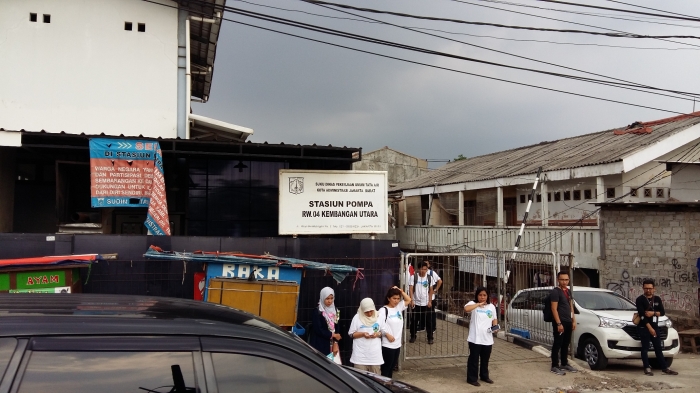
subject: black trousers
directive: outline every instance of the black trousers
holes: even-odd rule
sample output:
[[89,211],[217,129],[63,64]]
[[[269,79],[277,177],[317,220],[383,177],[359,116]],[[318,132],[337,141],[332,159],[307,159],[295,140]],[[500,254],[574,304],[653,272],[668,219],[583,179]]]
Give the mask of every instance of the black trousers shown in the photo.
[[384,363],[381,367],[381,375],[385,377],[392,378],[393,371],[395,367],[398,363],[400,352],[400,348],[387,348],[382,345],[382,354]]
[[656,358],[662,370],[666,369],[667,367],[664,356],[662,352],[662,343],[659,337],[659,332],[658,327],[654,327],[656,333],[656,337],[652,337],[646,326],[638,326],[638,330],[642,346],[641,352],[641,356],[643,363],[643,368],[650,368],[648,353],[650,345],[650,342],[653,343]]
[[417,325],[420,319],[421,324],[426,327],[427,338],[432,341],[433,337],[433,327],[432,314],[434,314],[431,309],[426,306],[416,306],[412,310],[412,314],[410,324],[410,334],[411,338],[416,337],[417,331]]
[[572,334],[572,321],[562,321],[562,325],[564,328],[564,332],[560,334],[558,331],[556,323],[552,322],[553,330],[554,340],[551,352],[551,359],[552,367],[565,367],[568,363],[567,356]]
[[488,365],[492,349],[492,345],[482,345],[468,342],[470,354],[469,354],[467,366],[467,382],[476,382],[479,376],[483,380],[489,379]]

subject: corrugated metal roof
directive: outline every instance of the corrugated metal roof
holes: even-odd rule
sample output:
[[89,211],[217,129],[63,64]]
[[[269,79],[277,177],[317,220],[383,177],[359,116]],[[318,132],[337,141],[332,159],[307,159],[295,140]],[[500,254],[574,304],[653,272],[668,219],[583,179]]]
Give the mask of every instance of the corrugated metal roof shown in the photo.
[[692,114],[665,119],[669,122],[658,121],[643,123],[632,123],[635,130],[641,125],[652,128],[652,133],[639,133],[631,132],[616,136],[615,131],[624,130],[628,127],[614,129],[522,147],[475,157],[449,163],[437,169],[422,175],[413,180],[392,187],[389,191],[396,191],[443,185],[504,178],[536,173],[539,166],[545,171],[563,170],[610,163],[620,161],[625,157],[648,146],[655,144],[671,136],[700,122],[700,111]]

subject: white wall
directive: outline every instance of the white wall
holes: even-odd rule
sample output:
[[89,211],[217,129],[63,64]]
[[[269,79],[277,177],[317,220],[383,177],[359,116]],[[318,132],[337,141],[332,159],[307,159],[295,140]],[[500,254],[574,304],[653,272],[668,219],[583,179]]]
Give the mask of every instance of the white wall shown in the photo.
[[671,181],[671,197],[682,202],[694,202],[700,199],[700,165],[696,164],[680,164],[674,165]]
[[[0,73],[3,77],[0,89],[0,129],[17,130],[97,134],[161,137],[176,138],[177,84],[177,9],[162,6],[137,0],[1,0],[0,5]],[[146,23],[146,32],[137,32],[137,23]],[[124,27],[126,21],[133,22],[133,31],[126,31]],[[51,22],[47,24],[42,21],[43,14],[51,14]],[[30,12],[39,14],[37,22],[30,22]],[[172,1],[164,0],[164,4],[175,5]]]

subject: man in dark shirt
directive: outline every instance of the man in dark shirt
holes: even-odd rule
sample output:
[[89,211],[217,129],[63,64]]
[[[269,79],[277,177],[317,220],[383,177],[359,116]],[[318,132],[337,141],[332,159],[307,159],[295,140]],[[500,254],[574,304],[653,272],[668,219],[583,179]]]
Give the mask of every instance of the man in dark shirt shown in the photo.
[[677,375],[678,373],[667,367],[662,351],[662,343],[659,337],[658,317],[666,315],[661,298],[654,295],[655,287],[653,279],[644,279],[643,286],[644,293],[636,299],[636,306],[640,321],[638,329],[642,345],[641,355],[645,374],[651,376],[653,375],[648,358],[649,343],[653,343],[654,350],[661,369],[664,374]]
[[[578,371],[568,363],[567,354],[571,339],[572,332],[576,327],[576,323],[572,305],[573,301],[567,286],[569,283],[569,275],[565,272],[559,272],[557,276],[559,286],[554,288],[550,294],[551,306],[553,317],[552,325],[553,329],[554,340],[551,352],[551,362],[552,360],[551,372],[560,375],[565,375],[567,371],[574,373]],[[562,362],[560,367],[559,359]]]

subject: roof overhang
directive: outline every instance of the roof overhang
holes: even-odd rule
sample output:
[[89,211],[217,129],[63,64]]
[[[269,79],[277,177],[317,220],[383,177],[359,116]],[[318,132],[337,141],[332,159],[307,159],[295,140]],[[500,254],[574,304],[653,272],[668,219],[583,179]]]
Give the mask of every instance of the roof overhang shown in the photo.
[[248,128],[228,123],[214,119],[199,115],[189,114],[190,128],[190,139],[199,140],[227,140],[240,142],[244,142],[248,137],[254,133],[253,129]]
[[176,0],[181,10],[188,12],[190,24],[190,35],[189,39],[191,72],[191,96],[198,98],[205,102],[209,99],[213,75],[217,44],[221,26],[223,10],[226,4],[226,0],[197,0],[193,1],[183,0]]

